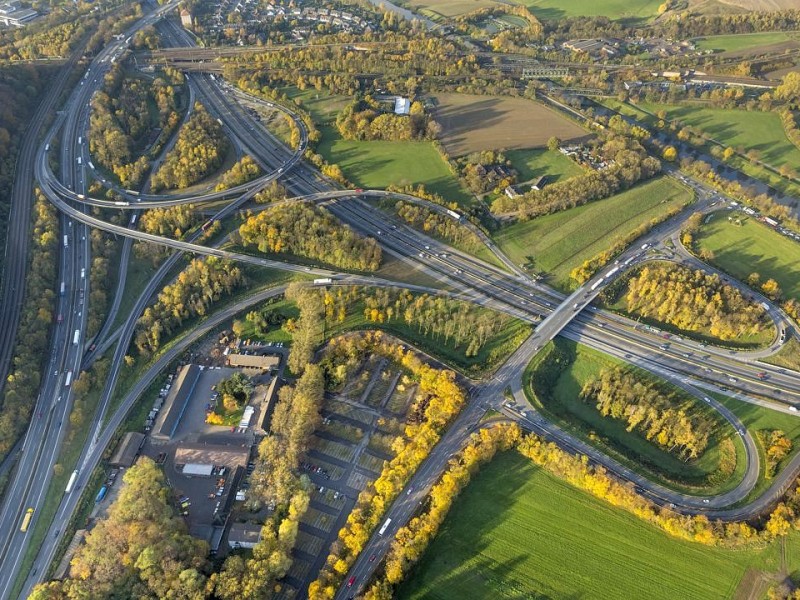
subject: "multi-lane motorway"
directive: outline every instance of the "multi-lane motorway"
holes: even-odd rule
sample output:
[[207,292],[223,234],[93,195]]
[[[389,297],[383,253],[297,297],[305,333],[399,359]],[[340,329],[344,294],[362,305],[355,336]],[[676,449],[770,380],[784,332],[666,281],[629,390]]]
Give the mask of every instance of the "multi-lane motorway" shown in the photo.
[[[379,190],[340,191],[301,159],[308,140],[302,120],[284,107],[303,133],[299,148],[288,149],[265,130],[236,99],[239,94],[208,74],[190,74],[187,81],[192,92],[223,125],[227,134],[260,164],[266,175],[234,189],[191,196],[143,194],[117,189],[123,200],[117,203],[86,196],[90,178],[100,180],[80,139],[86,137],[90,97],[102,84],[104,72],[124,53],[130,36],[142,27],[156,23],[166,45],[192,46],[191,37],[181,28],[162,18],[175,4],[156,9],[97,55],[28,164],[46,196],[62,211],[63,234],[67,237],[61,253],[60,281],[64,281],[66,293],[58,300],[63,322],[54,328],[52,353],[21,458],[0,509],[0,599],[7,597],[17,578],[29,537],[18,528],[25,509],[41,510],[72,402],[70,386],[65,383],[96,355],[84,352],[90,259],[89,226],[130,238],[162,244],[177,250],[146,286],[121,328],[97,412],[92,420],[89,437],[78,463],[78,491],[64,496],[25,584],[26,591],[42,577],[93,467],[136,397],[186,345],[243,308],[279,292],[280,288],[257,293],[216,315],[158,361],[111,415],[106,413],[137,319],[183,252],[218,256],[267,268],[318,274],[346,284],[411,286],[400,283],[299,266],[199,244],[198,234],[185,240],[170,240],[111,223],[89,214],[91,205],[128,211],[188,202],[197,204],[229,197],[232,201],[213,217],[226,219],[268,183],[278,178],[297,198],[289,201],[317,201],[355,229],[376,238],[384,250],[448,285],[457,297],[512,314],[537,326],[534,333],[490,379],[477,385],[475,395],[389,512],[394,529],[406,521],[488,406],[497,408],[526,427],[558,442],[569,450],[582,453],[640,487],[650,498],[688,512],[701,511],[723,518],[738,518],[755,513],[774,501],[800,469],[800,458],[784,471],[767,494],[755,502],[727,512],[725,507],[746,497],[757,480],[759,466],[754,441],[734,416],[702,391],[734,387],[738,398],[789,412],[800,399],[800,381],[797,374],[756,361],[779,348],[778,341],[767,351],[747,352],[705,347],[689,340],[672,338],[666,343],[662,335],[627,319],[595,310],[590,302],[615,276],[642,261],[664,256],[661,242],[677,232],[689,211],[653,230],[593,280],[566,297],[527,277],[478,229],[464,221],[499,257],[506,268],[492,266],[425,236],[375,208],[367,199],[388,194]],[[748,469],[737,487],[724,495],[705,499],[679,494],[652,483],[550,423],[528,405],[522,390],[521,373],[537,350],[557,334],[575,339],[660,375],[705,401],[720,413],[743,440]],[[351,572],[361,586],[375,564],[364,558],[385,551],[391,536],[374,536]],[[60,175],[50,169],[49,144],[60,134]],[[780,331],[792,328],[783,313],[771,306],[769,314]],[[707,209],[709,192],[691,181],[701,197],[695,208]],[[510,386],[515,402],[505,404],[502,391]],[[103,327],[98,342],[110,339],[109,327]]]

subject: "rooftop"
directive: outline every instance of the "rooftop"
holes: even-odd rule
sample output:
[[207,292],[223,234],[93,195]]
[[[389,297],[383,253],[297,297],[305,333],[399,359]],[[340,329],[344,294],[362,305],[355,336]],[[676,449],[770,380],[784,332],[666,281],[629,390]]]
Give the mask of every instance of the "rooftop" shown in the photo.
[[132,466],[140,450],[145,438],[145,434],[138,432],[127,432],[117,448],[109,463],[112,466],[116,466],[128,468]]
[[164,406],[155,422],[152,434],[153,439],[164,441],[172,438],[182,417],[198,381],[201,371],[199,365],[185,365],[179,372],[165,400]]

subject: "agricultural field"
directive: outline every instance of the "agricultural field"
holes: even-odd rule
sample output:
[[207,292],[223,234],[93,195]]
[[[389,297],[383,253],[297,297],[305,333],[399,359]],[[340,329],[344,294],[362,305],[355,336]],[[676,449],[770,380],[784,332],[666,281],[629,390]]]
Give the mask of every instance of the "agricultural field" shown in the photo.
[[570,17],[579,17],[604,16],[614,19],[626,19],[647,20],[656,16],[661,0],[525,0],[520,3],[527,5],[534,15],[543,20],[557,20]]
[[[697,600],[742,597],[763,598],[765,589],[750,595],[737,596],[737,588],[753,585],[760,573],[774,574],[780,568],[780,546],[774,543],[762,549],[733,551],[677,540],[631,515],[589,495],[552,476],[512,451],[498,456],[477,475],[454,506],[436,538],[396,596],[403,600],[452,600],[464,598],[487,598],[504,599],[535,598],[601,600],[612,598],[663,600],[686,598]],[[793,532],[786,542],[789,573],[798,567],[799,533]]]
[[743,214],[740,215],[742,225],[737,225],[728,221],[727,217],[731,212],[716,212],[707,224],[703,225],[695,237],[696,249],[707,249],[714,253],[713,263],[736,278],[744,281],[750,273],[759,272],[762,281],[772,278],[778,282],[785,296],[800,299],[800,271],[797,267],[800,262],[800,244],[774,231],[767,226]]
[[748,34],[726,35],[711,36],[693,39],[699,50],[711,50],[717,52],[735,52],[790,42],[798,41],[798,34],[793,32],[787,32],[778,31],[774,32],[768,32]]
[[583,170],[577,163],[557,151],[552,151],[545,148],[537,149],[513,150],[506,152],[506,157],[511,161],[512,165],[519,173],[519,182],[526,182],[544,175],[548,176],[549,184],[581,174]]
[[567,141],[586,139],[589,135],[582,128],[541,104],[526,99],[518,98],[444,93],[436,95],[437,105],[433,117],[443,126],[441,141],[451,156],[458,157],[475,151],[505,149],[524,149],[545,146],[549,138],[555,136]]
[[777,168],[785,164],[795,169],[800,169],[800,150],[789,141],[785,134],[779,117],[776,113],[735,109],[714,109],[694,104],[688,105],[666,105],[641,102],[638,106],[654,114],[661,110],[666,111],[668,119],[679,121],[685,125],[697,128],[718,142],[736,149],[740,148],[746,152],[752,150],[758,151],[760,160]]
[[[733,429],[722,421],[709,438],[708,449],[697,459],[688,463],[661,449],[638,434],[627,430],[625,422],[601,415],[593,403],[583,401],[580,397],[581,390],[586,382],[597,377],[602,370],[622,365],[621,361],[610,356],[571,341],[557,338],[555,343],[562,348],[566,349],[572,358],[571,364],[563,371],[552,389],[552,400],[542,399],[545,411],[571,432],[632,468],[677,489],[691,489],[705,493],[719,493],[734,488],[744,474],[745,463],[742,445],[735,436],[731,436]],[[719,473],[722,459],[735,461],[735,469],[726,476]],[[722,442],[725,438],[736,438],[736,456],[733,449],[724,450]],[[702,403],[698,400],[698,410],[703,411]]]
[[620,194],[579,207],[511,225],[500,230],[495,236],[498,245],[515,263],[528,266],[537,272],[550,274],[549,284],[564,290],[574,287],[575,283],[569,276],[570,271],[581,263],[608,248],[617,240],[625,237],[640,225],[664,214],[673,207],[683,205],[691,200],[691,193],[670,178],[662,177],[637,186]]

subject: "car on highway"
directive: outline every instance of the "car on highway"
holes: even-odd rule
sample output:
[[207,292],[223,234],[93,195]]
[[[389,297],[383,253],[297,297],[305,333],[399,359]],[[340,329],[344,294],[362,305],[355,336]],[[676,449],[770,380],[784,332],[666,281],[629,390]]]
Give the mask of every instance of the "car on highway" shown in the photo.
[[347,587],[352,587],[355,582],[356,578],[357,577],[353,576],[348,580]]
[[375,561],[376,557],[376,555],[374,554],[372,554],[369,559],[369,561],[370,563]]

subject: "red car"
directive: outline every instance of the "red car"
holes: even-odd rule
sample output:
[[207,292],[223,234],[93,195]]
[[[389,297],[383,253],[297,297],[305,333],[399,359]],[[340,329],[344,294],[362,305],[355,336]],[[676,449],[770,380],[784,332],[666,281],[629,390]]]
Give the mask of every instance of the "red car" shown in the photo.
[[356,578],[354,576],[350,578],[348,582],[347,587],[352,587],[352,586],[354,583]]
[[374,553],[369,559],[369,563],[374,562],[375,558],[376,560],[376,556]]

